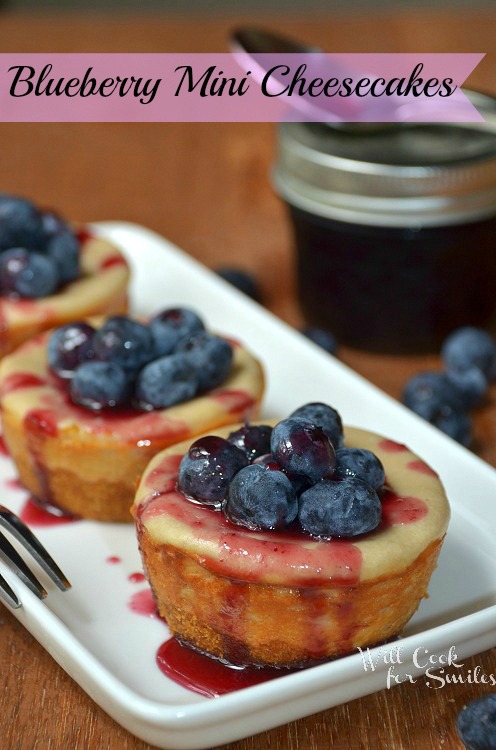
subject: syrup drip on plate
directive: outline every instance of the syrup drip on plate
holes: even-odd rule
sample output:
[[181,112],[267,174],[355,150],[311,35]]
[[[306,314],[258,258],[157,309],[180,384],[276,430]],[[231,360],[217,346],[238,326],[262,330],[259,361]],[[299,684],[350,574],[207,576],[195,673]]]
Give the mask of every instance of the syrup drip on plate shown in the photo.
[[62,514],[58,509],[41,506],[35,498],[29,498],[25,503],[19,514],[20,519],[29,526],[36,527],[46,527],[57,526],[63,524],[71,523],[80,520],[75,517]]
[[139,591],[132,595],[128,602],[128,609],[135,613],[143,616],[161,619],[165,622],[165,620],[159,615],[153,595],[150,589],[148,588],[143,590]]
[[[282,675],[292,673],[290,669],[246,667],[235,667],[203,654],[181,644],[175,637],[171,637],[161,644],[157,651],[156,662],[161,672],[168,678],[183,687],[204,696],[212,698],[273,679]],[[128,608],[136,614],[161,620],[166,625],[165,619],[159,615],[151,589],[147,588],[132,595],[128,602]]]
[[170,638],[159,647],[156,657],[157,665],[164,675],[178,684],[201,695],[212,698],[271,680],[286,674],[291,674],[291,670],[287,669],[244,667],[235,667],[209,657],[180,644],[176,638]]
[[4,438],[0,434],[0,455],[6,457],[10,457],[10,454],[5,442]]
[[6,488],[13,490],[18,490],[25,491],[24,487],[18,478],[9,478],[4,481],[4,484]]
[[136,573],[131,573],[128,577],[128,581],[132,583],[138,583],[142,582],[146,580],[145,575],[141,572],[134,572]]

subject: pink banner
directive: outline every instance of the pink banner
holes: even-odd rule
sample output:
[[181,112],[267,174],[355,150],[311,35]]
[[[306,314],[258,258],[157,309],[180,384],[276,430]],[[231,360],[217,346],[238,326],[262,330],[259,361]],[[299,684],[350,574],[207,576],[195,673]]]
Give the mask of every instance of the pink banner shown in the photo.
[[266,54],[244,59],[243,53],[121,54],[2,53],[0,57],[0,122],[276,122],[282,120],[336,122],[480,122],[484,119],[461,91],[462,84],[485,55],[480,53],[358,54]]

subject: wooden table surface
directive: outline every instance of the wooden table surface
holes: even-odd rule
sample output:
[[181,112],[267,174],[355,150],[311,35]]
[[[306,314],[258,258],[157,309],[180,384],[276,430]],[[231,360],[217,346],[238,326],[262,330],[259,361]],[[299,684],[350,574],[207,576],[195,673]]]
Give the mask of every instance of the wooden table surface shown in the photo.
[[[211,267],[233,263],[253,272],[259,280],[267,307],[294,326],[303,323],[296,299],[290,234],[283,206],[273,192],[268,177],[274,154],[275,130],[273,124],[190,124],[2,124],[0,190],[29,196],[44,205],[55,207],[68,217],[84,221],[125,219],[154,229]],[[3,679],[0,691],[0,750],[112,750],[149,748],[115,723],[74,683],[5,608],[0,608],[0,661]],[[420,679],[417,684],[401,685],[227,746],[228,750],[327,750],[331,748],[358,750],[448,750],[462,747],[454,728],[458,712],[466,701],[490,689],[486,686],[465,684],[432,690]],[[330,51],[458,51],[487,52],[487,56],[469,79],[470,87],[496,92],[496,11],[425,11],[414,13],[379,13],[297,18],[261,17],[265,25],[294,35]],[[254,22],[252,18],[174,20],[165,16],[123,17],[1,14],[0,25],[3,52],[81,51],[160,52],[226,51],[227,30],[242,22]],[[423,368],[438,365],[437,357],[387,357],[341,349],[341,359],[397,398],[407,377]],[[476,414],[476,451],[496,466],[496,406],[493,398]],[[465,672],[478,666],[486,674],[496,674],[496,650],[465,660]]]

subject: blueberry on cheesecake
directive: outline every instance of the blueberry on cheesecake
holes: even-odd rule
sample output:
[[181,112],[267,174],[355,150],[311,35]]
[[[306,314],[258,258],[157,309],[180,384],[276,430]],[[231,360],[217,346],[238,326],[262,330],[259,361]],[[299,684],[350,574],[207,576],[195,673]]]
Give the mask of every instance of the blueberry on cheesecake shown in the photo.
[[343,426],[339,413],[328,404],[310,402],[278,422],[234,424],[212,434],[177,444],[156,455],[144,472],[132,507],[143,564],[161,614],[165,617],[171,632],[184,644],[228,663],[299,667],[351,653],[358,647],[372,646],[400,633],[425,596],[446,532],[450,512],[443,486],[433,469],[401,443],[361,429]]
[[[239,343],[206,331],[197,314],[185,309],[171,309],[160,312],[149,321],[139,321],[122,315],[72,322],[26,343],[0,363],[0,399],[5,441],[17,466],[21,481],[39,502],[79,517],[110,521],[131,521],[129,511],[140,476],[152,456],[175,443],[237,420],[245,420],[256,416],[264,388],[262,369],[257,359]],[[223,355],[212,360],[212,351]]]
[[75,228],[54,212],[42,209],[26,199],[4,194],[0,196],[0,357],[8,353],[37,333],[85,316],[123,312],[127,309],[127,290],[130,274],[128,264],[118,248],[87,227]]

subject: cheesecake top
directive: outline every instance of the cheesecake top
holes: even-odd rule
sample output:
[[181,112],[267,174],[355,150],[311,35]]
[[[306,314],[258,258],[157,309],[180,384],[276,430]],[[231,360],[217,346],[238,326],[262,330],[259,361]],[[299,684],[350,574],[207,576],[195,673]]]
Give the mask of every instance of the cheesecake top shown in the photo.
[[264,377],[261,365],[253,355],[237,342],[230,342],[233,346],[233,362],[228,376],[220,386],[174,406],[147,411],[131,408],[117,408],[94,412],[72,402],[67,383],[52,372],[49,367],[47,345],[51,332],[43,332],[24,344],[0,362],[0,410],[32,431],[33,426],[47,438],[56,437],[61,440],[100,440],[113,443],[116,447],[129,445],[140,448],[161,448],[193,435],[230,423],[235,419],[250,419],[255,415],[264,389]]
[[[144,528],[155,544],[171,546],[189,556],[214,573],[241,581],[272,585],[308,587],[335,585],[353,586],[397,574],[405,570],[433,543],[442,539],[446,532],[450,515],[449,504],[442,484],[436,472],[424,461],[405,446],[376,434],[352,427],[344,427],[344,443],[347,447],[368,449],[378,457],[384,466],[386,476],[385,487],[381,493],[382,515],[378,529],[354,538],[317,539],[295,528],[282,531],[254,531],[232,523],[219,510],[187,500],[177,489],[179,465],[191,442],[186,441],[167,449],[154,457],[144,473],[134,501],[133,512],[139,532]],[[240,426],[233,425],[215,433],[225,437]]]
[[78,278],[66,284],[55,293],[49,296],[35,299],[0,297],[0,330],[5,335],[8,331],[21,327],[28,329],[31,325],[38,331],[41,323],[46,328],[71,320],[105,311],[108,301],[121,294],[127,285],[130,274],[128,263],[118,248],[104,238],[82,230],[78,235],[80,240],[80,260],[81,272]]

